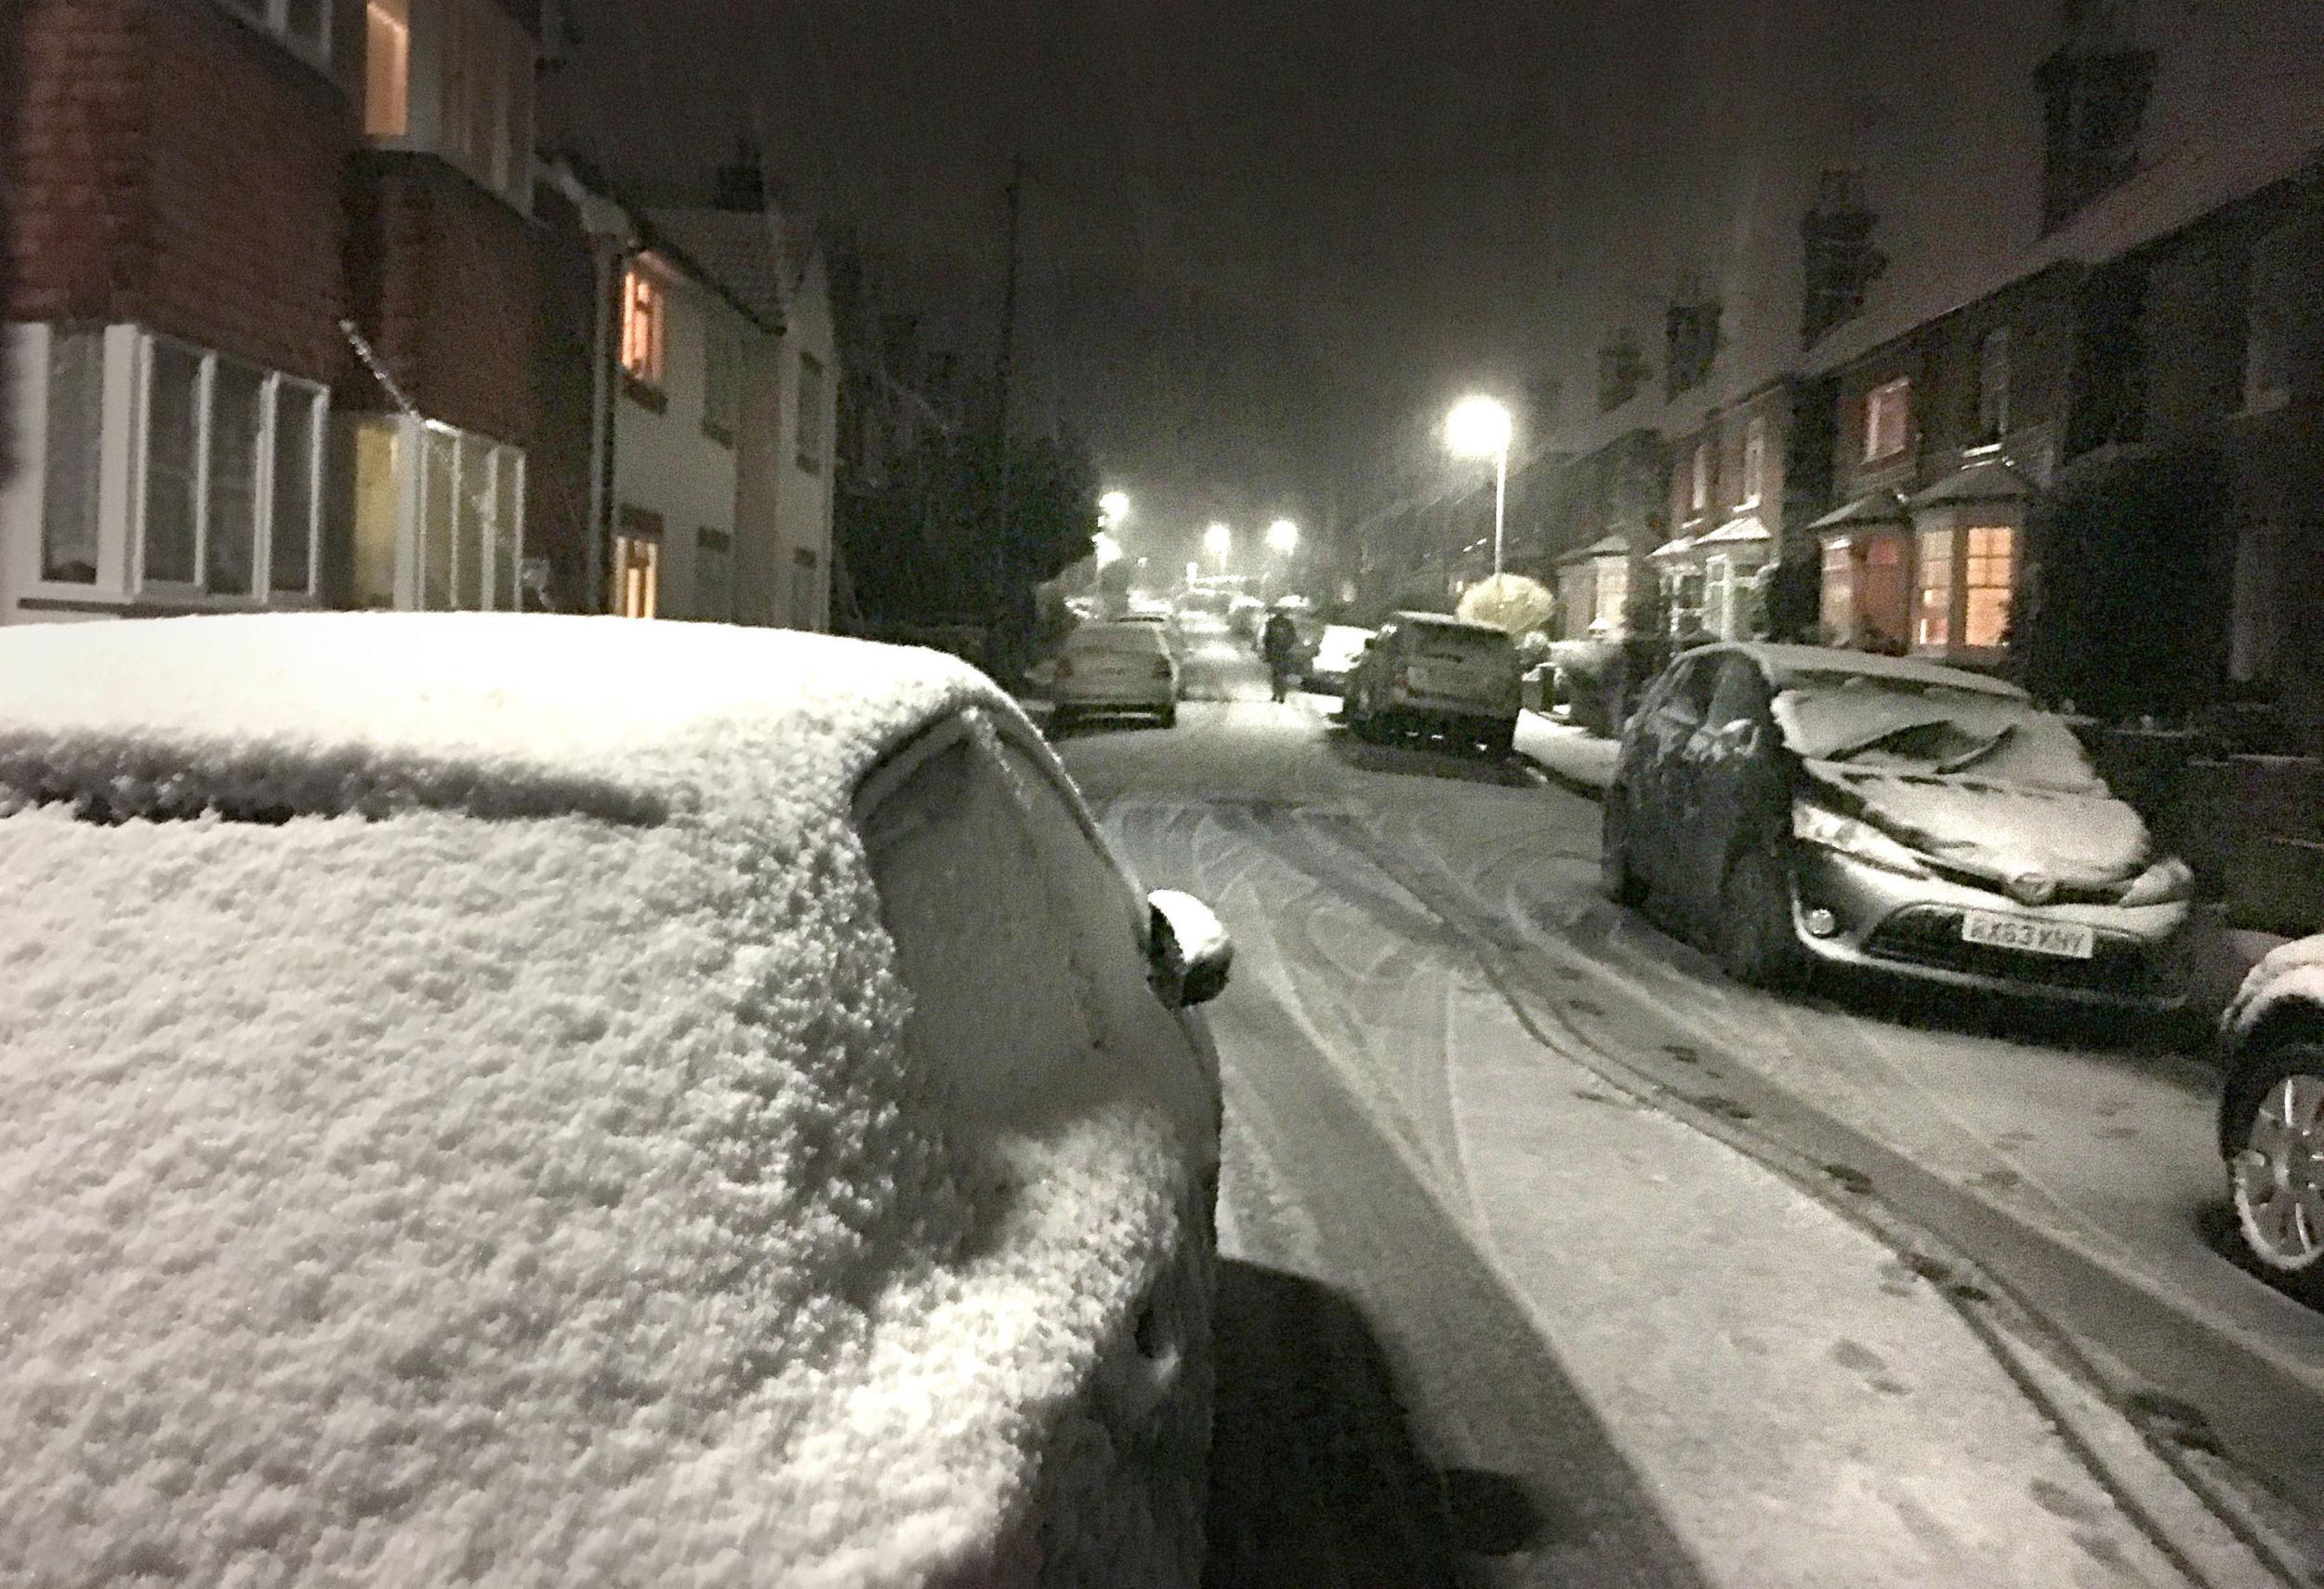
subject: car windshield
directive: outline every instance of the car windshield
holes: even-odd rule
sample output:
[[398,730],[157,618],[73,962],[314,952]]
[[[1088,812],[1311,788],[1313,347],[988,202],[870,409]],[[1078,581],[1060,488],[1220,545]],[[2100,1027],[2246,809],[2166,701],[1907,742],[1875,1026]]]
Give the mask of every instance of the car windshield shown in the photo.
[[1941,776],[1958,775],[1987,781],[2079,792],[2097,792],[2104,788],[2079,742],[2064,721],[2016,696],[1968,688],[1838,671],[1806,676],[1777,695],[1774,708],[1788,745],[1804,758],[1883,771]]

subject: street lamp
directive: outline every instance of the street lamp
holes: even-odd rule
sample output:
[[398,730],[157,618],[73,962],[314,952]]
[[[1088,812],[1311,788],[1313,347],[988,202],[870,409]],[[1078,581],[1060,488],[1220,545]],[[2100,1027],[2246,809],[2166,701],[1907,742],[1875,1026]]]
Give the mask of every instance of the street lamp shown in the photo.
[[1129,499],[1126,494],[1117,490],[1105,493],[1099,500],[1102,525],[1109,528],[1118,527],[1126,519],[1130,510]]
[[1216,563],[1219,572],[1222,574],[1233,548],[1233,535],[1229,526],[1221,523],[1213,523],[1206,529],[1203,540],[1204,550]]
[[1097,568],[1102,571],[1123,556],[1121,545],[1114,536],[1104,531],[1100,531],[1094,537],[1094,559]]
[[1514,425],[1507,407],[1488,397],[1472,396],[1459,402],[1447,416],[1445,439],[1458,456],[1481,458],[1491,457],[1496,460],[1496,489],[1493,570],[1497,576],[1502,570],[1508,457]]
[[1295,553],[1299,540],[1299,531],[1295,523],[1287,519],[1278,519],[1268,528],[1266,539],[1269,549],[1278,555],[1287,559]]

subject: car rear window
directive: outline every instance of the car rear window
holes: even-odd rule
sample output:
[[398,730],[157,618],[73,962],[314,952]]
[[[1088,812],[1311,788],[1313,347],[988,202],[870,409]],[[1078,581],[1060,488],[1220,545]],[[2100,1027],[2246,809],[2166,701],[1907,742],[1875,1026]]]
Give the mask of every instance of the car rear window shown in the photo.
[[1165,649],[1164,637],[1158,625],[1130,624],[1090,626],[1075,630],[1068,640],[1069,649],[1085,652],[1115,652],[1157,654]]
[[1508,634],[1495,629],[1452,625],[1415,624],[1407,630],[1410,649],[1416,653],[1472,663],[1487,663],[1513,658],[1513,645]]

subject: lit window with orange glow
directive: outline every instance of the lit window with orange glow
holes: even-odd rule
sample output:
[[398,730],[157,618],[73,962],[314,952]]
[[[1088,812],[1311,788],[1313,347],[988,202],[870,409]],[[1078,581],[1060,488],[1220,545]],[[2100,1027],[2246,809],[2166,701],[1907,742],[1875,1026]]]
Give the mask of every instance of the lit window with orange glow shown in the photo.
[[409,0],[367,0],[364,112],[365,136],[376,139],[403,138],[408,131],[410,46]]
[[635,264],[626,272],[622,303],[621,364],[627,374],[640,382],[658,388],[663,379],[665,297],[657,281]]

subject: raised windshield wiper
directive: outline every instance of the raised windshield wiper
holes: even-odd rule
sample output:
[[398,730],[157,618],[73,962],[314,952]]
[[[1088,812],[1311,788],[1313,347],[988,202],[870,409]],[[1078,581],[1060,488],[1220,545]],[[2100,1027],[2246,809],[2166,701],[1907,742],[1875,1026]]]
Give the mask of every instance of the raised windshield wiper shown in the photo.
[[1833,761],[1842,761],[1886,745],[1892,740],[1948,723],[1950,719],[1938,717],[1893,725],[1855,741],[1844,744],[1826,754],[1822,759]]
[[1982,760],[2016,733],[2016,723],[2005,723],[1987,740],[1972,748],[1939,764],[1936,769],[1939,774],[1948,775],[1961,771]]

